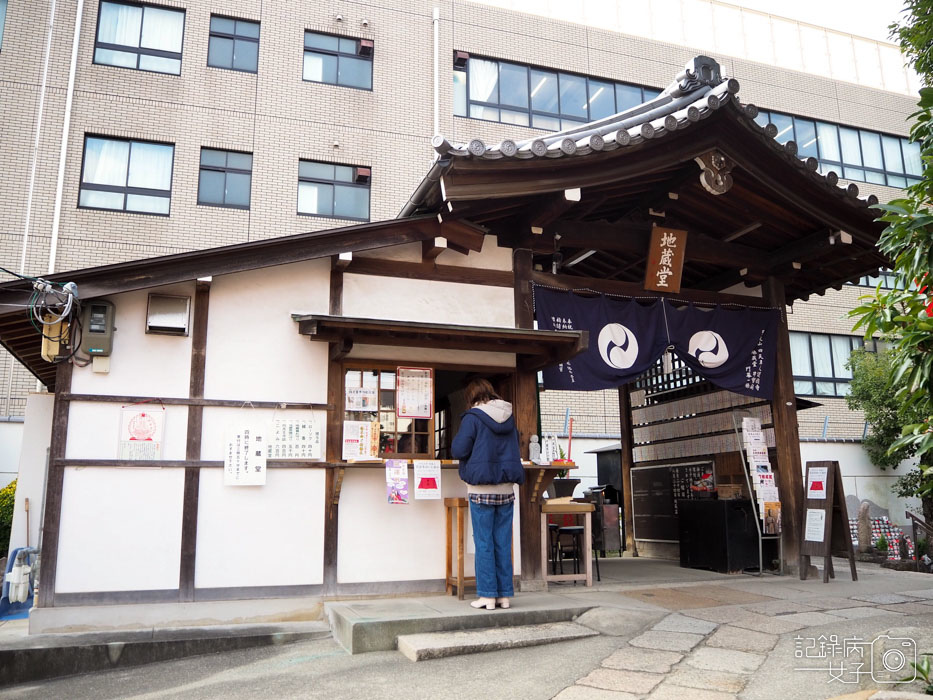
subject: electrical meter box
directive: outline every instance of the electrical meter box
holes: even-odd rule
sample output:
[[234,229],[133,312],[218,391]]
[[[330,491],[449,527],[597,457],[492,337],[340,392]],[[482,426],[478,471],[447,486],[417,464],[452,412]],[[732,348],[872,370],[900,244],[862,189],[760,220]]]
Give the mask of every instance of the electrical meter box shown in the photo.
[[114,326],[114,316],[115,308],[113,302],[102,300],[86,302],[82,317],[81,342],[80,351],[88,356],[110,356],[112,351]]

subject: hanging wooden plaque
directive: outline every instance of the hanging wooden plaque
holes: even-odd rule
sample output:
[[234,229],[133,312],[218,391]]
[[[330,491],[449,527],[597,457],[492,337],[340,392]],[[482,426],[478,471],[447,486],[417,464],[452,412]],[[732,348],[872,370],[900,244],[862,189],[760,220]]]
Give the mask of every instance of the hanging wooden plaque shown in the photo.
[[676,293],[680,291],[687,231],[683,230],[655,226],[652,231],[648,254],[644,289],[649,290]]

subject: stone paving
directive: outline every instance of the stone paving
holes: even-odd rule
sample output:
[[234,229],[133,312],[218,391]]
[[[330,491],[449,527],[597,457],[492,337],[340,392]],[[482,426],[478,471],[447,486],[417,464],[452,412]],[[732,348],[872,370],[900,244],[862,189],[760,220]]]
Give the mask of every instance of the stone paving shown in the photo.
[[[622,647],[601,661],[601,665],[555,696],[553,700],[684,700],[732,700],[742,697],[747,686],[781,641],[780,651],[791,658],[783,662],[793,666],[793,636],[807,638],[835,626],[858,624],[871,618],[912,621],[919,615],[933,615],[933,587],[900,592],[872,592],[869,588],[849,588],[851,581],[837,587],[828,595],[784,578],[781,584],[766,586],[748,582],[720,585],[697,585],[681,588],[656,588],[621,592],[625,596],[672,612],[628,640]],[[821,698],[834,694],[831,689],[815,689]],[[841,687],[839,695],[854,689]]]

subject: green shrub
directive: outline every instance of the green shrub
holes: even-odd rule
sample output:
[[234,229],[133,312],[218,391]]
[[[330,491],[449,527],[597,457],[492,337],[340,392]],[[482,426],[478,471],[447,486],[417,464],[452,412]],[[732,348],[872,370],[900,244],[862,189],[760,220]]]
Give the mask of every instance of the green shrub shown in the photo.
[[918,559],[925,554],[929,554],[929,540],[926,538],[918,537],[915,547],[915,552]]
[[889,546],[888,542],[882,534],[876,541],[874,546],[877,551],[881,552],[885,552],[888,550]]
[[10,540],[14,509],[15,495],[17,480],[15,480],[8,485],[0,490],[0,558],[7,556]]

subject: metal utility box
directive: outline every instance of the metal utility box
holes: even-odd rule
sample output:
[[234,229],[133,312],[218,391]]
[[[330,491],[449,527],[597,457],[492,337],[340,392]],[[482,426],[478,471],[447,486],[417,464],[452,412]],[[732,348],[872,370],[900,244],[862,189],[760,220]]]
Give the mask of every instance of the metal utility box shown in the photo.
[[102,300],[96,300],[85,303],[82,315],[82,331],[80,351],[85,354],[92,357],[106,357],[112,353],[115,309],[113,302]]

